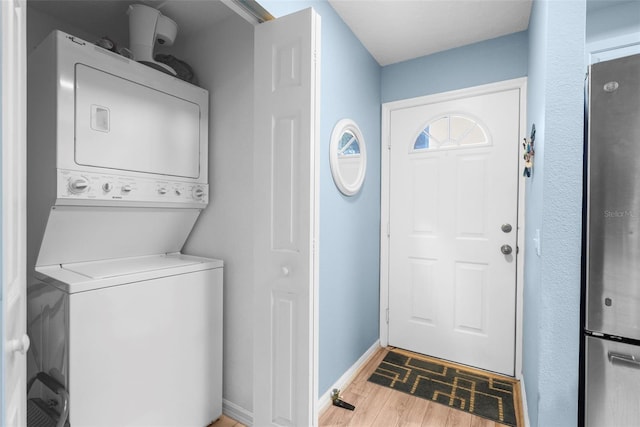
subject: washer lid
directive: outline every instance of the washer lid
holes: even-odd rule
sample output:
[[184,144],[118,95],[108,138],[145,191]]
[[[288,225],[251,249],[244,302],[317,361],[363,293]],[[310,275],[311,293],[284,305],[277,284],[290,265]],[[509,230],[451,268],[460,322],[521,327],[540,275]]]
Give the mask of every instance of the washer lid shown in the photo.
[[174,255],[156,255],[149,256],[115,259],[87,262],[62,264],[61,268],[84,276],[93,279],[101,279],[151,271],[156,271],[171,268],[200,264],[202,261],[193,258],[177,257]]
[[[69,294],[134,283],[168,277],[176,277],[187,274],[223,268],[223,262],[219,260],[199,257],[176,253],[113,259],[53,265],[36,267],[34,277],[38,280],[51,285]],[[186,280],[184,275],[179,281]]]

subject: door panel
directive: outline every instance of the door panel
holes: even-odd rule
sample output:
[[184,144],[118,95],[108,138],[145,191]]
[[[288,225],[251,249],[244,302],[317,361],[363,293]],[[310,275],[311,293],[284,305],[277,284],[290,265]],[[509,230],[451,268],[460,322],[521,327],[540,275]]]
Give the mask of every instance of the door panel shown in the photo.
[[317,238],[317,104],[316,88],[319,63],[316,59],[319,39],[319,17],[311,8],[304,11],[258,25],[255,31],[255,104],[254,189],[255,204],[254,289],[254,426],[292,426],[317,424],[316,311],[317,254],[313,246]]
[[429,159],[417,159],[411,166],[411,186],[413,193],[411,200],[413,204],[413,227],[414,231],[430,235],[432,236],[438,225],[438,220],[437,211],[431,207],[430,200],[436,200],[438,196],[439,182],[438,183],[439,169],[439,164],[434,158]]
[[[514,375],[515,345],[516,263],[519,135],[520,111],[520,89],[511,89],[392,110],[390,116],[390,182],[389,301],[389,344],[426,354],[510,375]],[[501,245],[509,245],[513,251],[510,255],[501,252]],[[501,224],[512,224],[512,232],[501,231]]]
[[482,334],[486,334],[486,284],[487,266],[482,264],[462,263],[457,263],[456,267],[454,297],[454,329],[459,332],[465,332]]
[[272,151],[273,152],[271,169],[273,181],[272,189],[273,193],[273,202],[271,207],[272,229],[272,249],[280,250],[298,251],[301,244],[305,245],[304,236],[300,236],[296,224],[299,219],[295,211],[300,196],[296,188],[299,171],[296,164],[297,149],[296,145],[300,139],[299,130],[301,118],[296,116],[292,117],[276,118],[274,126],[274,135]]
[[[457,234],[459,238],[470,237],[484,237],[486,233],[485,225],[486,223],[487,197],[485,178],[487,174],[487,155],[472,155],[470,156],[460,156],[457,167],[457,190],[456,188],[457,197],[456,222]],[[464,179],[470,175],[478,178],[471,180]]]

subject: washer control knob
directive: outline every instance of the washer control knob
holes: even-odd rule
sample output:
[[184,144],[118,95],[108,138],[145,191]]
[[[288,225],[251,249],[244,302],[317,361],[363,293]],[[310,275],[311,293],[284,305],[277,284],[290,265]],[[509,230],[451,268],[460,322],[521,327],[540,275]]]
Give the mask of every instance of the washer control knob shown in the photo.
[[128,184],[126,184],[122,186],[121,191],[124,193],[128,193],[132,191],[132,186]]
[[68,187],[71,192],[76,194],[81,193],[87,191],[88,187],[89,187],[89,183],[87,179],[83,177],[76,177],[78,178],[74,178],[70,179]]
[[160,195],[165,195],[167,193],[167,189],[164,187],[159,187],[161,188],[157,188],[159,189],[157,190]]
[[194,199],[198,200],[202,200],[202,199],[204,196],[204,192],[203,188],[199,187],[195,187],[193,190],[192,195]]
[[180,196],[182,193],[181,189],[177,188],[175,190],[175,194],[178,196]]
[[105,182],[102,186],[103,191],[106,192],[110,192],[113,188],[113,184],[110,182]]

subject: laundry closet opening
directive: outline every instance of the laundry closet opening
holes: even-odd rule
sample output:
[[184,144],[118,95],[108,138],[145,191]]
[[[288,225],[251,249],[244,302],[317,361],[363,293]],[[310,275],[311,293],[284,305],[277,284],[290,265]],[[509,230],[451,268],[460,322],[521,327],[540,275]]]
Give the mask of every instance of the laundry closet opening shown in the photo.
[[[146,81],[114,93],[115,76],[97,73],[92,67],[75,68],[80,90],[86,88],[81,79],[102,81],[97,86],[122,102],[126,121],[142,124],[149,119],[162,126],[146,128],[154,134],[147,146],[138,145],[129,158],[111,157],[115,151],[126,153],[130,146],[118,147],[118,138],[101,153],[85,149],[98,138],[108,138],[117,132],[118,111],[87,101],[92,115],[85,129],[74,130],[92,134],[89,145],[73,149],[70,158],[77,164],[115,171],[115,162],[133,173],[154,174],[171,185],[153,182],[154,197],[194,197],[209,202],[203,210],[196,204],[180,211],[164,206],[154,205],[155,200],[141,201],[154,209],[125,206],[117,211],[107,206],[95,208],[101,221],[91,222],[80,220],[78,230],[66,236],[53,236],[67,243],[47,249],[49,260],[71,251],[82,253],[83,238],[105,239],[86,259],[70,259],[60,275],[106,284],[132,272],[127,260],[117,266],[113,258],[131,257],[148,272],[137,270],[136,280],[145,281],[158,265],[168,265],[189,276],[195,266],[209,265],[203,259],[224,260],[224,279],[220,262],[211,268],[219,272],[220,293],[192,299],[191,303],[206,317],[203,333],[221,335],[224,324],[224,340],[203,352],[205,371],[226,360],[225,367],[212,377],[214,401],[211,406],[211,421],[222,412],[223,399],[239,410],[238,419],[253,410],[253,326],[250,305],[253,286],[252,226],[253,158],[254,25],[222,2],[170,1],[145,3],[176,23],[176,32],[169,22],[161,21],[158,31],[165,44],[156,43],[153,55],[164,55],[163,62],[152,56],[142,58],[154,74],[167,65],[180,73],[185,81],[192,72],[192,87],[206,89],[207,110],[179,95],[173,93],[171,111],[181,111],[179,117],[162,117],[167,112],[156,109],[155,94],[145,90],[149,85]],[[93,46],[114,61],[125,61],[133,49],[129,28],[129,1],[35,1],[27,2],[27,55],[31,54],[56,29],[78,42]],[[154,319],[169,329],[194,313],[174,311],[175,306],[154,287],[147,294],[130,299],[136,304],[118,308],[139,318],[156,304],[164,304],[165,314]],[[53,230],[61,230],[77,219],[83,203],[77,203],[67,222],[66,207],[55,207]],[[204,144],[174,143],[172,155],[162,158],[153,142],[165,138],[182,141],[204,136]],[[32,269],[35,264],[44,230],[31,228],[27,264]],[[102,228],[99,224],[130,213],[136,217],[137,228],[122,220],[126,230]],[[134,188],[133,193],[151,182],[105,183],[99,194]],[[175,330],[164,337],[168,351],[190,352],[179,347],[185,331]],[[44,182],[42,171],[32,167],[29,171],[30,188],[40,185],[54,191],[52,182]],[[147,98],[149,108],[126,111],[127,97]],[[97,185],[89,173],[72,186],[79,191]],[[27,357],[31,375],[44,355],[30,353]],[[48,95],[28,85],[29,97],[35,101]],[[142,233],[144,250],[131,251],[139,242],[126,238]],[[107,346],[103,350],[108,358],[127,350]],[[32,292],[35,281],[33,271],[27,271],[28,292]],[[32,133],[41,124],[27,117],[27,130]],[[90,375],[101,368],[96,360],[82,374]],[[111,247],[106,261],[98,265],[81,264],[102,260],[107,246]],[[130,138],[140,126],[133,126],[121,136]],[[123,356],[123,364],[135,362],[135,355]],[[190,129],[191,134],[171,135],[179,129]],[[40,154],[33,150],[29,154],[28,165]],[[38,191],[26,195],[32,201],[39,198]],[[204,116],[208,123],[204,129],[197,126]],[[88,296],[94,292],[84,288],[78,295]],[[84,330],[87,336],[96,335],[98,331]],[[74,399],[71,395],[71,417],[73,421]],[[49,149],[56,148],[53,137]],[[110,391],[102,390],[108,400]],[[104,322],[118,321],[107,317]],[[130,324],[129,333],[136,333]],[[163,92],[156,95],[165,100]]]

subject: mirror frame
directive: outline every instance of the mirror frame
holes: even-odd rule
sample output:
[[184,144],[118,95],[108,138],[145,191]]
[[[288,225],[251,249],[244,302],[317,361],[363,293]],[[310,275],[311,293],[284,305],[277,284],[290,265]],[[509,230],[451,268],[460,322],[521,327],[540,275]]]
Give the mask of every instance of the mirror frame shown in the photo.
[[[331,171],[333,179],[340,192],[347,196],[352,196],[358,193],[362,187],[366,173],[366,146],[363,135],[355,121],[348,119],[342,119],[335,125],[331,135],[330,146],[330,154],[329,158]],[[345,178],[340,171],[340,160],[338,150],[339,144],[344,133],[349,132],[355,137],[358,142],[360,152],[359,156],[360,164],[358,174],[354,182],[345,182]]]

